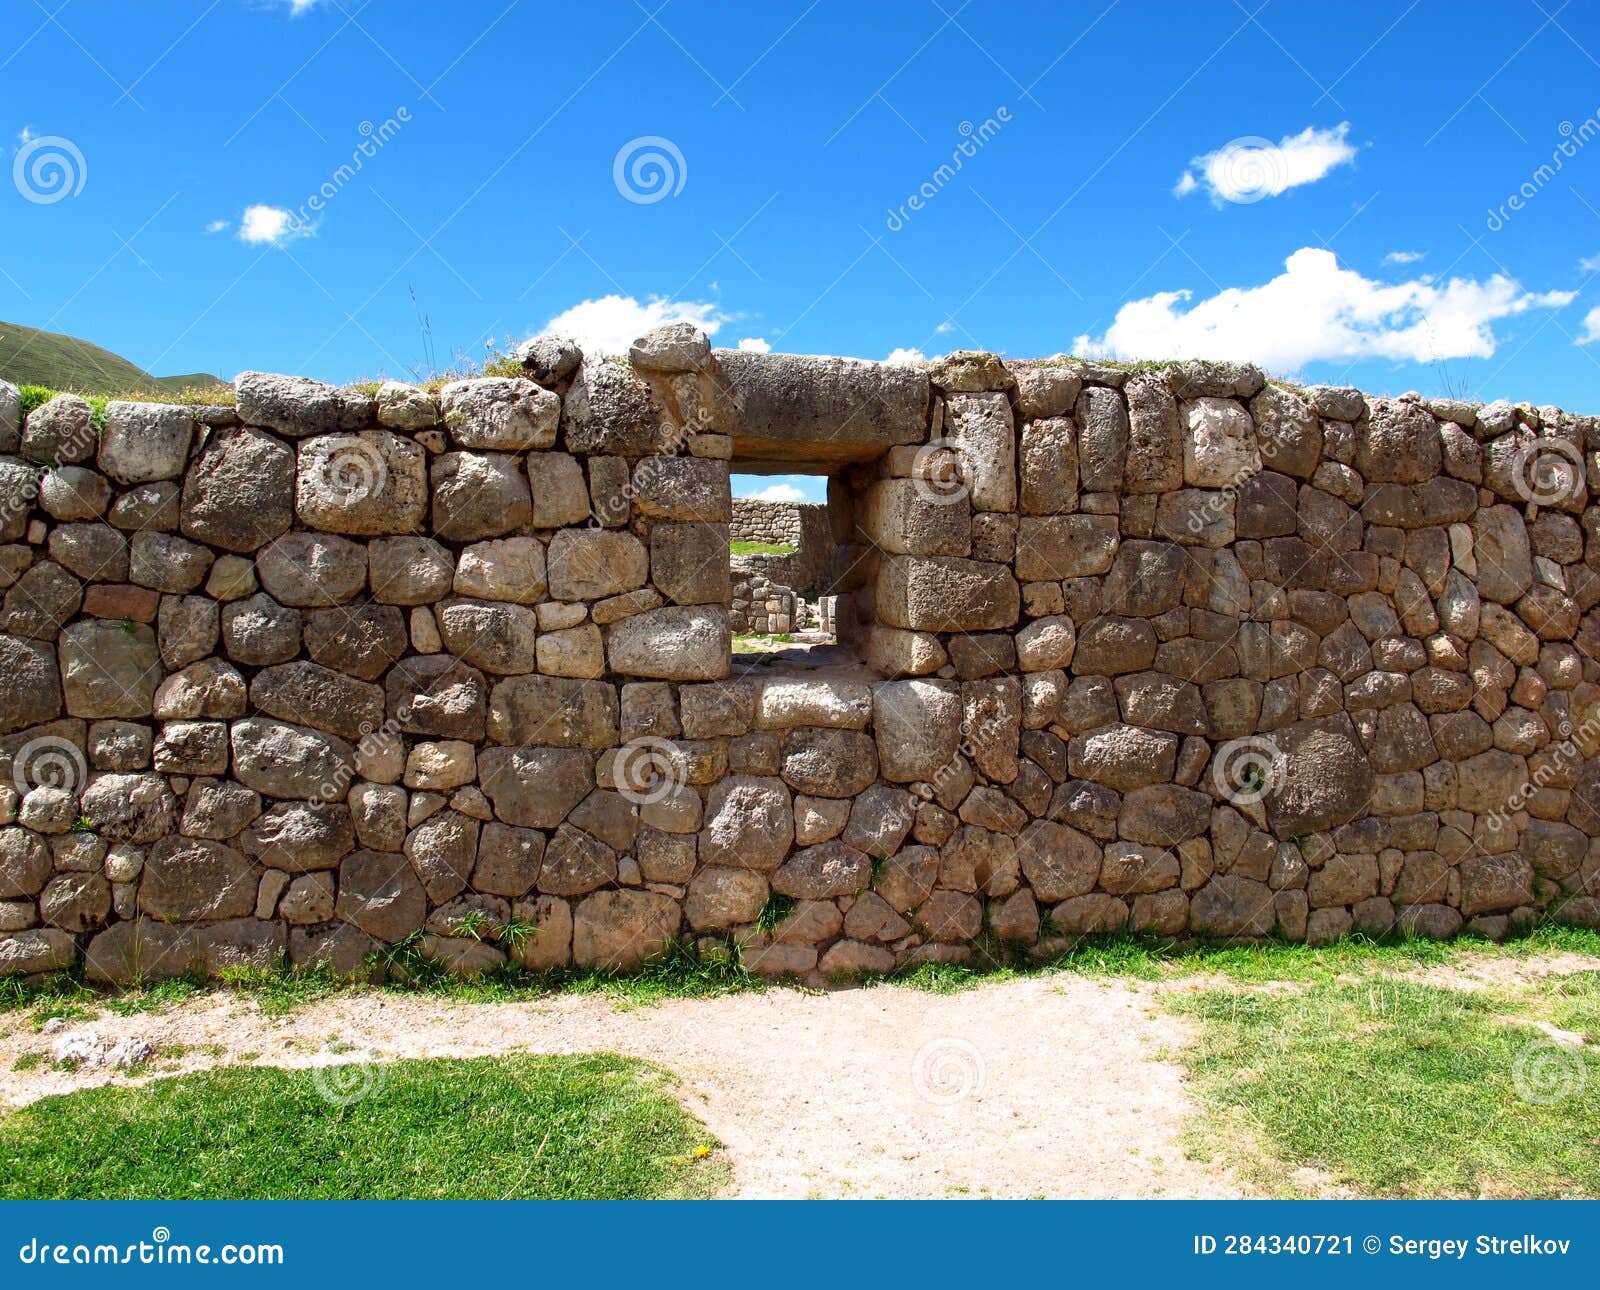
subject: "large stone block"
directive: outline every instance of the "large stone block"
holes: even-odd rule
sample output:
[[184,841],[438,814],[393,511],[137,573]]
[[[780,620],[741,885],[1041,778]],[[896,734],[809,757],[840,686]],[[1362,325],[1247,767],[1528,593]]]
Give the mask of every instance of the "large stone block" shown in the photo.
[[526,527],[532,520],[532,505],[528,485],[515,455],[495,453],[454,452],[442,454],[430,465],[430,481],[433,498],[433,529],[439,537],[462,542],[504,535]]
[[859,500],[856,519],[865,538],[883,551],[894,554],[968,556],[971,549],[971,505],[964,493],[945,496],[922,481],[893,477],[873,484]]
[[379,941],[392,944],[403,940],[422,928],[427,912],[427,898],[420,880],[404,854],[363,850],[346,857],[339,868],[338,894],[335,909],[337,917]]
[[1225,398],[1203,397],[1185,405],[1183,410],[1188,432],[1184,439],[1184,482],[1192,486],[1212,488],[1235,487],[1262,467],[1262,457],[1256,439],[1255,429],[1249,413],[1235,401]]
[[264,589],[280,604],[299,607],[323,607],[347,603],[365,588],[367,575],[367,552],[365,546],[336,535],[296,531],[278,538],[257,557],[257,569]]
[[183,472],[193,436],[193,419],[184,406],[112,401],[106,405],[106,426],[99,443],[98,462],[101,470],[121,483],[127,484],[176,478]]
[[237,415],[246,425],[267,427],[294,438],[322,433],[363,429],[375,419],[375,401],[370,395],[321,383],[307,378],[255,372],[243,372],[235,380]]
[[760,684],[753,718],[758,729],[785,730],[798,726],[818,726],[864,730],[872,717],[872,691],[865,683],[827,678],[784,677],[768,679]]
[[1078,434],[1078,468],[1080,485],[1085,492],[1121,491],[1128,451],[1129,425],[1127,410],[1121,394],[1117,390],[1099,386],[1083,388],[1075,404],[1075,417]]
[[428,485],[424,451],[418,443],[381,429],[357,433],[317,436],[300,442],[297,459],[296,512],[302,524],[333,533],[370,536],[416,532],[423,526],[428,504]]
[[332,801],[342,800],[354,773],[354,749],[341,738],[304,727],[265,718],[250,718],[233,723],[230,732],[235,777],[244,785],[272,798]]
[[1178,407],[1165,379],[1158,373],[1136,373],[1124,384],[1124,394],[1128,408],[1129,430],[1124,487],[1129,494],[1168,492],[1183,484],[1183,438]]
[[719,350],[714,355],[736,459],[820,463],[873,459],[893,445],[921,443],[927,434],[931,389],[927,374],[917,368],[832,357],[764,354]]
[[1422,404],[1404,399],[1375,398],[1368,401],[1368,416],[1357,428],[1354,466],[1367,482],[1421,483],[1437,475],[1443,462],[1438,423]]
[[723,461],[677,456],[654,456],[641,459],[633,470],[633,507],[639,513],[654,519],[725,524],[731,519],[732,507],[728,466]]
[[1047,418],[1029,421],[1024,426],[1020,437],[1019,460],[1019,508],[1024,515],[1052,515],[1075,510],[1078,499],[1078,448],[1076,427],[1068,416],[1054,415]]
[[884,779],[902,783],[931,780],[955,759],[961,739],[962,704],[957,686],[947,681],[903,680],[885,682],[873,687],[873,725],[877,742],[880,773]]
[[878,769],[876,745],[872,736],[858,731],[806,727],[790,730],[783,743],[782,775],[785,782],[798,792],[818,797],[838,798],[853,797],[864,790],[877,776]]
[[669,606],[629,617],[609,628],[607,647],[611,670],[622,675],[683,681],[717,680],[727,675],[731,664],[731,636],[726,613],[722,608]]
[[638,457],[668,448],[673,432],[649,386],[637,377],[627,364],[607,357],[584,360],[577,370],[563,402],[561,423],[568,451],[580,454],[619,454]]
[[946,400],[946,438],[955,452],[973,509],[980,511],[1007,512],[1017,509],[1016,439],[1009,399],[1001,392],[951,394]]
[[[544,546],[536,537],[520,536],[475,543],[463,549],[454,576],[453,591],[462,596],[535,605],[546,598],[547,576]],[[378,586],[378,570],[374,561],[372,579],[375,590]]]
[[768,899],[768,882],[761,874],[746,868],[703,867],[690,882],[683,912],[695,931],[715,931],[753,924]]
[[[1366,812],[1375,786],[1372,765],[1349,718],[1342,714],[1294,723],[1271,736],[1276,751],[1268,750],[1272,765],[1267,782],[1272,786],[1266,797],[1267,816],[1273,832],[1282,839],[1334,828]],[[1254,791],[1246,785],[1235,785],[1239,790]]]
[[94,619],[73,623],[60,636],[61,689],[69,715],[93,718],[139,717],[151,714],[154,694],[163,674],[155,634],[149,626]]
[[253,820],[240,836],[239,849],[268,867],[294,873],[334,868],[345,855],[355,850],[356,838],[350,809],[341,802],[285,802],[274,805]]
[[249,695],[251,703],[263,713],[279,719],[356,740],[378,729],[384,721],[385,695],[379,686],[358,680],[312,662],[300,661],[262,669],[250,682]]
[[156,843],[147,854],[139,883],[138,906],[141,912],[158,919],[181,922],[246,917],[254,912],[260,870],[248,858],[222,843],[196,838],[168,837]]
[[650,536],[650,557],[651,582],[672,603],[689,605],[700,604],[727,605],[731,597],[729,526],[725,524],[663,522],[652,524]]
[[614,746],[618,741],[618,697],[615,685],[596,680],[546,676],[519,676],[495,683],[490,699],[487,727],[489,738],[500,744],[599,749]]
[[1217,938],[1262,937],[1270,935],[1276,926],[1273,891],[1264,883],[1233,874],[1215,876],[1193,895],[1190,908],[1190,927],[1198,935]]
[[677,935],[681,919],[679,904],[667,895],[637,890],[617,890],[592,893],[578,904],[573,919],[572,959],[577,966],[616,971],[638,966],[665,952]]
[[595,787],[593,755],[578,749],[544,747],[482,748],[477,757],[479,781],[500,820],[524,828],[554,829]]
[[1177,606],[1182,600],[1186,562],[1185,550],[1176,544],[1135,539],[1123,541],[1101,590],[1101,609],[1108,614],[1136,617],[1155,617]]
[[483,739],[489,689],[481,671],[444,654],[407,658],[392,668],[385,679],[387,715],[397,723],[403,732],[439,738],[473,740]]
[[536,663],[537,617],[535,610],[526,606],[505,602],[458,599],[444,602],[436,608],[434,615],[446,652],[487,673],[503,675],[519,675],[533,671]]
[[294,521],[296,456],[291,448],[274,437],[255,429],[243,427],[214,432],[183,477],[180,528],[187,537],[233,552],[250,554],[286,532]]
[[63,703],[61,674],[58,668],[55,648],[49,643],[0,634],[0,735],[47,722],[61,715]]
[[782,781],[772,778],[737,775],[718,781],[710,790],[703,824],[697,841],[700,864],[763,870],[775,869],[787,854],[794,839],[794,817],[789,794]]
[[440,410],[455,442],[464,448],[478,450],[515,451],[546,449],[554,445],[560,413],[560,399],[526,378],[486,377],[448,383],[439,391]]
[[1104,574],[1111,569],[1118,545],[1117,517],[1107,515],[1074,514],[1057,516],[1023,516],[1019,524],[1016,561],[1017,576],[1025,581],[1054,581]]
[[571,602],[602,599],[644,586],[649,578],[649,552],[638,538],[624,531],[583,528],[561,530],[551,538],[547,555],[547,569],[551,599]]
[[584,522],[591,515],[590,498],[580,462],[568,453],[548,452],[534,452],[526,455],[524,462],[530,485],[533,508],[531,522],[534,528],[545,529]]
[[950,557],[890,556],[880,564],[875,596],[877,618],[888,626],[912,630],[972,632],[1012,627],[1020,613],[1020,589],[1009,568],[1001,564]]
[[1528,533],[1522,517],[1514,507],[1502,504],[1478,510],[1473,520],[1473,553],[1477,566],[1477,589],[1481,598],[1503,604],[1511,604],[1524,594],[1532,584],[1534,571]]

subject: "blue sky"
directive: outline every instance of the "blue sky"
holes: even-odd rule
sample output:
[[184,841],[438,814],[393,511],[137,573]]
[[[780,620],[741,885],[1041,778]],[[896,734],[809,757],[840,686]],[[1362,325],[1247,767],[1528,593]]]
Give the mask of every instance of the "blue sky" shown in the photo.
[[1600,12],[1557,0],[1316,6],[1285,0],[1156,4],[1119,0],[1045,4],[777,0],[760,4],[593,0],[581,6],[466,0],[6,0],[0,131],[11,186],[0,185],[0,318],[91,338],[158,373],[268,368],[339,380],[409,373],[555,327],[613,347],[659,317],[694,317],[721,343],[882,358],[979,346],[1019,357],[1070,351],[1153,357],[1209,351],[1256,359],[1275,373],[1387,389],[1522,399],[1600,413],[1600,213]]

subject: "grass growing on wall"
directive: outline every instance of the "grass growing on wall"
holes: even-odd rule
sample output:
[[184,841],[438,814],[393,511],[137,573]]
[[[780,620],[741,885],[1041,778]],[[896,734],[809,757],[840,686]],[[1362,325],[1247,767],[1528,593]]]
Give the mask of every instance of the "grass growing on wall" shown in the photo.
[[475,1060],[422,1060],[293,1071],[235,1066],[155,1081],[142,1087],[98,1088],[45,1099],[0,1117],[0,1198],[209,1199],[257,1198],[596,1199],[706,1198],[718,1192],[729,1177],[709,1135],[673,1098],[671,1076],[648,1063],[616,1056],[542,1057],[515,1054]]

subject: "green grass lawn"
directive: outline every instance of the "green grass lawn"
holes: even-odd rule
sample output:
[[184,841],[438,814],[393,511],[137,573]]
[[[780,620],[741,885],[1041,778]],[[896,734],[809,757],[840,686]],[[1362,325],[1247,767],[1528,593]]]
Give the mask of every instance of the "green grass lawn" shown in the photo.
[[[1294,1171],[1307,1166],[1320,1172],[1319,1184],[1382,1197],[1600,1197],[1600,969],[1471,991],[1424,983],[1369,968],[1278,987],[1212,989],[1176,998],[1172,1007],[1200,1023],[1198,1042],[1175,1055],[1190,1069],[1208,1116],[1192,1138],[1198,1155],[1219,1157],[1270,1193],[1298,1194]],[[1587,1047],[1555,1042],[1535,1021],[1581,1036]]]
[[760,555],[786,555],[794,553],[796,548],[787,544],[750,541],[731,541],[730,546],[731,554],[737,556]]
[[430,1199],[705,1198],[719,1192],[729,1176],[706,1130],[680,1107],[670,1092],[671,1076],[647,1063],[614,1056],[542,1057],[515,1055],[471,1060],[414,1060],[325,1071],[233,1067],[157,1080],[138,1088],[99,1088],[48,1098],[0,1116],[0,1198],[426,1198]]

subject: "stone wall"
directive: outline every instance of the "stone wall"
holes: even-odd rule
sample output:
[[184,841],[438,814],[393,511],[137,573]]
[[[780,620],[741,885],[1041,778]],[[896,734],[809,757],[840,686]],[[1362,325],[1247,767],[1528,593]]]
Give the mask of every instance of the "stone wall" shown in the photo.
[[801,596],[813,598],[829,591],[835,545],[825,504],[770,502],[735,497],[730,530],[731,540],[783,544],[795,548],[791,554],[739,557],[748,561],[759,561],[744,566],[776,585],[786,587]]
[[801,504],[786,502],[774,502],[745,498],[734,498],[731,525],[731,540],[772,543],[786,545],[799,549],[802,539]]
[[[624,365],[541,340],[524,349],[526,375],[360,392],[259,373],[239,377],[236,408],[195,408],[55,399],[19,419],[16,391],[0,393],[0,973],[83,966],[96,981],[288,963],[370,974],[384,947],[405,943],[453,969],[634,965],[680,937],[735,945],[755,971],[832,976],[937,959],[1052,953],[1086,932],[1324,941],[1350,932],[1503,935],[1545,918],[1600,926],[1599,534],[1587,482],[1600,424],[1550,408],[1369,397],[1346,388],[1289,389],[1246,367],[1188,362],[1151,370],[957,353],[922,370],[802,356],[712,353],[701,335],[678,324],[641,339]],[[841,636],[858,641],[863,665],[837,674],[733,674],[728,653],[730,462],[830,470],[830,537],[842,545]]]

